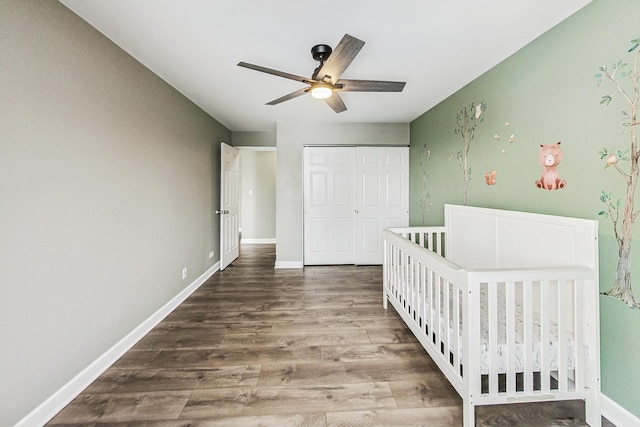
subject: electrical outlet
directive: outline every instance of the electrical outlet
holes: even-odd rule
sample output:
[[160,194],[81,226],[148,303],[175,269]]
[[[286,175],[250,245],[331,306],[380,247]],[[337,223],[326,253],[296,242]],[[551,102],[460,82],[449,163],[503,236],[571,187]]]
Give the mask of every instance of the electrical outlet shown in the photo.
[[187,267],[184,267],[182,270],[182,278],[183,280],[187,278]]
[[209,257],[210,259],[214,257],[214,252],[212,251],[210,252],[209,253]]

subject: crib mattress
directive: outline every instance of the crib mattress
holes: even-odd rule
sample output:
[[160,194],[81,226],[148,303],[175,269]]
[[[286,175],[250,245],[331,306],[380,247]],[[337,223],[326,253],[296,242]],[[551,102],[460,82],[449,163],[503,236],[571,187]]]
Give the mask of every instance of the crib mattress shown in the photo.
[[[482,374],[488,374],[490,370],[488,317],[487,288],[482,286],[480,293],[481,303],[481,333],[480,366]],[[506,373],[509,365],[506,333],[507,329],[506,322],[505,303],[499,303],[497,313],[497,330],[498,334],[497,341],[497,368],[499,373]],[[524,324],[522,306],[516,302],[515,317],[516,321],[515,328],[515,372],[524,372],[525,355],[524,340]],[[543,346],[540,339],[541,323],[540,316],[534,313],[532,317],[532,328],[533,332],[531,354],[533,371],[542,371],[542,352]],[[559,350],[558,337],[558,325],[554,322],[550,322],[549,328],[548,357],[550,371],[558,370],[559,365],[558,360]],[[575,342],[571,338],[567,344],[566,354],[567,360],[567,369],[571,370],[575,368]],[[463,356],[462,334],[458,340],[459,344],[458,355],[461,361]],[[449,344],[453,342],[455,331],[451,326],[448,332]],[[440,335],[444,336],[444,319],[440,318]],[[504,301],[504,293],[498,291],[498,301]],[[588,350],[585,345],[584,356],[588,358]],[[454,347],[450,344],[449,348],[451,352],[455,351]],[[567,336],[573,335],[567,331]],[[459,330],[462,331],[462,323]]]

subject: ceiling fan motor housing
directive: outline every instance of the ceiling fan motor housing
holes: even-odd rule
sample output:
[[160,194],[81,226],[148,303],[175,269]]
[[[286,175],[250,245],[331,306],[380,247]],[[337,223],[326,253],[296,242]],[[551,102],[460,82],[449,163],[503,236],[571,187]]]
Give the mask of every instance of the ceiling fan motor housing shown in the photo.
[[322,62],[321,64],[325,62],[332,53],[332,49],[330,46],[323,44],[319,44],[311,47],[311,52],[314,60]]

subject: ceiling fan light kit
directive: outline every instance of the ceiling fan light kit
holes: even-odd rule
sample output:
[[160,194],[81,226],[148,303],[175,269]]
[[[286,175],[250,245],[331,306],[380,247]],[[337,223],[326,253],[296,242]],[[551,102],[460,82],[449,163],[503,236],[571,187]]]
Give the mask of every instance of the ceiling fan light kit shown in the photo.
[[406,82],[363,80],[341,80],[340,77],[354,59],[364,45],[366,43],[346,33],[333,51],[330,46],[323,44],[313,46],[311,50],[312,57],[321,64],[315,69],[311,78],[304,77],[240,61],[237,65],[243,67],[285,78],[298,81],[309,86],[301,89],[267,103],[267,105],[274,105],[303,95],[310,92],[312,97],[324,100],[337,114],[347,109],[338,92],[342,91],[367,92],[402,92]]
[[332,87],[326,84],[322,83],[314,83],[311,87],[311,94],[313,98],[320,99],[326,99],[330,97],[333,93]]

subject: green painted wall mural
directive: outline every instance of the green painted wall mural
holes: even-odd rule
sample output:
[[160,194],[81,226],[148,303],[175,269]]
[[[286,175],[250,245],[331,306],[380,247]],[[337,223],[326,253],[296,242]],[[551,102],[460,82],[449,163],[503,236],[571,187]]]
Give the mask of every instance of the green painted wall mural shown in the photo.
[[[444,203],[461,204],[471,205],[599,220],[601,353],[602,393],[640,419],[640,309],[631,309],[625,300],[612,296],[619,263],[619,237],[625,238],[630,246],[638,246],[638,222],[626,221],[627,231],[622,232],[626,195],[634,199],[637,188],[629,192],[626,175],[632,175],[632,154],[631,139],[637,141],[636,107],[632,107],[605,73],[614,69],[598,70],[602,63],[615,64],[618,70],[612,77],[621,81],[630,99],[635,99],[632,73],[640,45],[629,53],[629,42],[637,38],[640,19],[640,0],[595,0],[585,8],[528,45],[411,122],[410,172],[410,221],[412,225],[438,225],[444,222]],[[455,132],[458,114],[466,107],[472,114],[480,99],[490,107],[480,115],[483,122],[475,127],[467,162],[474,179],[462,180],[457,155],[461,147],[461,133]],[[538,187],[535,181],[543,181],[544,166],[538,162],[542,145],[555,145],[561,141],[562,161],[556,165],[555,190],[549,191]],[[631,279],[627,286],[631,295],[640,295],[640,251],[629,252],[627,270]],[[602,83],[598,87],[594,82],[594,72],[601,73]],[[613,226],[612,216],[619,215],[617,236]],[[612,101],[601,104],[604,95],[610,95]],[[620,59],[631,64],[621,68]],[[627,112],[621,121],[620,109]],[[631,219],[640,216],[637,208]]]

